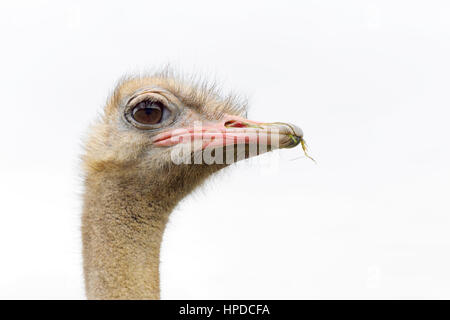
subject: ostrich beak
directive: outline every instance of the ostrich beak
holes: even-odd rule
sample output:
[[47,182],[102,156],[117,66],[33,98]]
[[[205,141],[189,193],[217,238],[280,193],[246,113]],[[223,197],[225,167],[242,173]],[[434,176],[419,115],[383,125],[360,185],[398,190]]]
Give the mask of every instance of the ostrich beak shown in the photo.
[[279,122],[269,123],[259,122],[231,115],[227,115],[218,121],[200,121],[195,123],[193,127],[173,129],[157,135],[152,139],[155,146],[166,147],[188,142],[200,142],[201,149],[223,147],[234,145],[256,145],[269,147],[271,150],[285,148],[293,148],[303,142],[303,131],[297,126],[292,124]]

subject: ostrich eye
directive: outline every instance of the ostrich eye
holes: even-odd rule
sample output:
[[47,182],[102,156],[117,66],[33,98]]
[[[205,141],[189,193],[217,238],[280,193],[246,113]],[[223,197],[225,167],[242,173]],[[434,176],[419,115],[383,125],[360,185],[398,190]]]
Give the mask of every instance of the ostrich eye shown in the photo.
[[133,118],[138,122],[142,124],[148,125],[157,124],[161,122],[163,115],[163,111],[164,107],[161,102],[149,101],[143,101],[136,105],[132,112]]

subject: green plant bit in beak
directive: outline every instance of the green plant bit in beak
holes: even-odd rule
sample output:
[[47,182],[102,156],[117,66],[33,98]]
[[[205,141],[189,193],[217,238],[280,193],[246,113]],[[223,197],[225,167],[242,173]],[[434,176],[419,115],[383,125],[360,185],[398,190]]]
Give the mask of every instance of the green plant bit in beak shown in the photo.
[[303,138],[299,137],[296,137],[292,135],[288,135],[295,144],[295,145],[299,145],[297,144],[300,143],[304,152],[305,156],[310,159],[315,163],[317,163],[310,155],[309,157],[308,151],[307,153],[308,149],[306,142]]
[[309,155],[307,152],[307,145],[305,140],[301,138],[300,137],[300,142],[303,150],[306,157],[310,159],[315,163],[317,164],[317,162],[310,156]]

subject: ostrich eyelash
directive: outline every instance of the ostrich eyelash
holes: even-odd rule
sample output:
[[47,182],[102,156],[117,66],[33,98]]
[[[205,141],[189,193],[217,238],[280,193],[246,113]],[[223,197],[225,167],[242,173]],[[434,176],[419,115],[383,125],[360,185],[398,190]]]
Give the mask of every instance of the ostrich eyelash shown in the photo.
[[208,118],[213,119],[217,119],[222,118],[224,114],[230,114],[238,116],[246,116],[248,107],[247,99],[234,93],[224,94],[218,87],[217,82],[211,82],[199,77],[187,77],[176,73],[168,69],[161,71],[147,74],[128,76],[123,77],[118,83],[109,100],[112,107],[119,105],[123,98],[120,94],[124,86],[131,82],[144,85],[148,79],[152,79],[154,84],[170,92],[180,100],[185,105],[197,110]]

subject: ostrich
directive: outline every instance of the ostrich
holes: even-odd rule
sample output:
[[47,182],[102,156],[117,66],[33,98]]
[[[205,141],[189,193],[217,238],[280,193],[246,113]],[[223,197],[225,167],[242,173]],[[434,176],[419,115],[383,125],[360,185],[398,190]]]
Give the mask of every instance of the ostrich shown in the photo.
[[[84,187],[82,220],[83,264],[87,299],[160,299],[159,270],[159,260],[162,237],[169,215],[179,201],[202,183],[208,177],[233,162],[275,149],[294,147],[303,142],[301,129],[292,124],[256,122],[246,119],[246,104],[231,96],[223,98],[213,86],[195,84],[166,72],[149,75],[124,78],[119,83],[107,102],[102,115],[92,127],[87,138],[82,159],[84,175]],[[228,157],[227,151],[234,151],[230,161],[216,161],[208,163],[197,156],[209,150],[210,155]],[[188,155],[184,162],[174,160],[173,154],[182,154],[183,149]],[[258,145],[257,152],[250,152],[251,147]],[[200,123],[201,129],[193,128]]]

